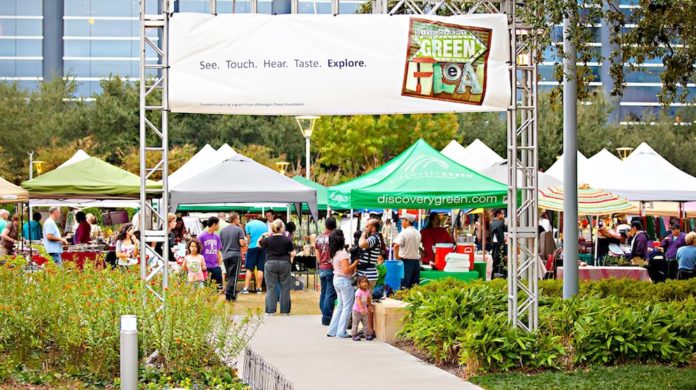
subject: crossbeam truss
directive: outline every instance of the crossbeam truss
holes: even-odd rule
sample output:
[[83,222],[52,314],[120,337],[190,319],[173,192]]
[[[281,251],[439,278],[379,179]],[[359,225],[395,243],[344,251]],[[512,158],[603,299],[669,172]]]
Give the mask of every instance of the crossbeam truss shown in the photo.
[[[508,203],[508,317],[511,325],[530,331],[538,329],[538,258],[539,248],[537,231],[538,217],[537,180],[538,162],[537,115],[537,68],[535,62],[535,53],[526,33],[527,29],[517,18],[518,10],[525,5],[523,0],[372,0],[372,13],[427,15],[460,15],[480,13],[505,13],[508,18],[508,32],[510,36],[510,59],[509,68],[512,94],[507,113]],[[168,60],[167,45],[169,16],[174,9],[172,0],[158,0],[158,10],[145,10],[145,0],[141,0],[140,114],[141,226],[150,226],[149,230],[141,228],[141,253],[146,253],[146,242],[162,242],[163,256],[157,258],[161,263],[149,271],[145,259],[141,255],[141,273],[148,290],[161,304],[161,310],[165,309],[167,282],[167,260],[169,253],[167,238],[168,184],[167,154],[168,150]],[[162,172],[162,190],[152,191],[146,190],[145,181],[155,172]],[[158,59],[157,64],[145,62],[148,47],[154,51]],[[159,157],[154,165],[148,165],[147,153],[156,153]],[[213,14],[218,13],[217,0],[210,0],[209,10]],[[291,14],[299,11],[299,0],[291,0]],[[339,0],[332,0],[332,13],[339,14]],[[258,12],[258,0],[251,0],[251,13]],[[162,199],[156,209],[149,201],[150,197]],[[147,79],[147,70],[157,70],[157,77]],[[150,282],[157,279],[159,288],[152,287]],[[156,100],[156,103],[148,103],[148,99]],[[148,140],[155,140],[152,146]]]

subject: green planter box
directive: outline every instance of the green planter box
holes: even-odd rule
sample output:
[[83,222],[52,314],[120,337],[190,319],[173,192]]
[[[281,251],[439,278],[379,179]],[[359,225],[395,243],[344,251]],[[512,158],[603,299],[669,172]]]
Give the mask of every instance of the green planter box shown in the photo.
[[448,272],[432,270],[433,271],[421,271],[420,276],[421,284],[426,284],[432,281],[444,279],[449,277],[464,281],[471,281],[475,280],[479,278],[479,272],[475,271],[463,272]]

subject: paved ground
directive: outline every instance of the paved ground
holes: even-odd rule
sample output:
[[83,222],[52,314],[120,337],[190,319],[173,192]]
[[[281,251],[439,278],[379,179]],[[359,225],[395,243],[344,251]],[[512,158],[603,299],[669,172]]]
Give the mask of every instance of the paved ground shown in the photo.
[[312,390],[316,389],[329,390],[366,390],[377,389],[384,390],[435,389],[439,390],[458,389],[480,389],[476,385],[470,384],[447,372],[424,362],[390,345],[376,340],[355,342],[349,339],[326,338],[327,327],[321,326],[319,316],[264,317],[264,323],[253,339],[250,347],[276,368],[293,384],[296,390]]

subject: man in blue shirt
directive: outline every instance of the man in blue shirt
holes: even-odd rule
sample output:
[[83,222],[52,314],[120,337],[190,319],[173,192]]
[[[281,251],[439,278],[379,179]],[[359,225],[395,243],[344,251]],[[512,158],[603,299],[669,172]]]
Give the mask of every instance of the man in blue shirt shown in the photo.
[[63,245],[68,245],[67,240],[62,237],[58,227],[57,222],[60,218],[61,212],[59,207],[54,206],[49,209],[49,217],[44,224],[43,233],[44,238],[43,240],[43,244],[47,252],[53,258],[55,265],[62,266],[62,260],[61,255],[63,251]]
[[257,295],[261,293],[261,286],[263,279],[263,275],[265,260],[265,250],[259,246],[259,241],[262,235],[268,232],[268,228],[266,223],[257,218],[255,218],[247,223],[245,229],[247,236],[247,241],[249,244],[248,250],[246,254],[245,264],[246,272],[245,285],[240,294],[248,294],[250,282],[252,275],[252,271],[256,270],[255,275]]
[[9,218],[10,214],[6,209],[0,209],[0,232],[2,232],[5,228],[8,223]]
[[691,232],[686,235],[685,241],[686,245],[677,251],[678,267],[678,272],[677,279],[688,279],[696,277],[696,232]]
[[30,240],[40,240],[43,238],[42,229],[40,222],[42,218],[41,213],[37,212],[33,212],[32,221],[25,222],[23,229],[23,238]]

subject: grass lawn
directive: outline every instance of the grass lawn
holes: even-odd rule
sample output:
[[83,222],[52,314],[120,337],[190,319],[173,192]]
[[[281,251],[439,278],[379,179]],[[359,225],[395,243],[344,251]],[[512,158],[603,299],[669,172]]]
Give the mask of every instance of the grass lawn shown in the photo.
[[513,389],[553,389],[594,390],[609,389],[613,390],[654,389],[668,389],[691,390],[696,389],[696,368],[678,368],[663,366],[637,365],[626,365],[613,367],[603,367],[567,372],[545,372],[537,374],[512,373],[496,374],[490,374],[469,378],[470,381],[486,389],[494,390]]
[[[314,275],[310,275],[309,282],[310,280],[309,288],[302,291],[291,291],[291,315],[316,315],[321,314],[319,307],[319,300],[320,292],[313,289],[313,285]],[[252,293],[243,295],[239,294],[237,300],[234,305],[234,309],[235,315],[242,315],[246,313],[248,309],[264,311],[266,294],[265,291],[261,294]],[[301,280],[306,283],[306,279],[302,276]],[[240,289],[244,285],[240,283]]]

